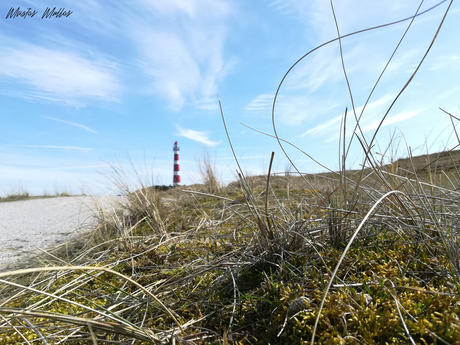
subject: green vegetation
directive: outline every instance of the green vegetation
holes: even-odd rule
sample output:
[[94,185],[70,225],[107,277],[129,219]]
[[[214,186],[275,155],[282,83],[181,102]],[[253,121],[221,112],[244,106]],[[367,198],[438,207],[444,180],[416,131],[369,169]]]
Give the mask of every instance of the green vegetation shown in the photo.
[[42,199],[47,198],[62,197],[66,197],[73,196],[65,192],[57,193],[54,195],[45,194],[43,195],[30,195],[28,192],[24,191],[23,192],[13,193],[8,194],[6,197],[0,197],[0,202],[22,201],[23,200]]
[[[366,180],[347,178],[348,195],[342,193],[340,173],[304,177],[286,176],[270,176],[269,184],[264,176],[246,178],[219,189],[217,194],[208,194],[209,189],[216,190],[213,178],[203,179],[213,184],[162,190],[143,186],[135,191],[128,191],[129,181],[118,180],[128,202],[118,212],[100,213],[100,226],[86,238],[57,249],[45,267],[20,271],[0,273],[0,312],[3,326],[0,330],[0,344],[74,342],[81,344],[125,343],[131,339],[137,344],[159,343],[226,344],[305,344],[311,341],[316,321],[315,344],[408,344],[456,343],[460,341],[460,274],[458,226],[456,222],[459,207],[457,186],[440,187],[416,175],[414,179],[389,173],[389,166],[382,166]],[[356,186],[361,196],[353,197]],[[122,171],[116,171],[117,178],[124,176]],[[398,190],[391,189],[391,185],[401,185]],[[383,183],[375,185],[379,177]]]

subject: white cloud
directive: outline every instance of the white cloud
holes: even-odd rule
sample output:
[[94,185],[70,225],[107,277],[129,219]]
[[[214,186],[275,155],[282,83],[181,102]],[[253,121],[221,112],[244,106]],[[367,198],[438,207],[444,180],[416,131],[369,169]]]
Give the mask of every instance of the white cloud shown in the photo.
[[[278,95],[275,110],[275,123],[281,123],[293,126],[301,125],[304,121],[313,119],[322,116],[324,116],[336,108],[335,104],[323,102],[313,97],[308,97],[305,95],[294,94],[291,92],[286,95]],[[246,111],[252,113],[263,113],[267,118],[271,118],[274,95],[272,94],[262,94],[255,97],[245,108]]]
[[231,6],[227,2],[220,0],[141,0],[145,6],[151,7],[153,11],[159,12],[163,15],[167,15],[174,14],[178,12],[184,13],[191,18],[195,18],[203,13],[199,13],[204,9],[207,10],[209,15],[216,16],[225,16],[232,12]]
[[[346,70],[353,90],[357,90],[373,84],[390,56],[409,21],[405,23],[349,37],[342,40],[343,52]],[[292,89],[305,89],[311,92],[338,87],[344,84],[344,75],[341,64],[339,50],[339,42],[336,41],[315,51],[298,64],[291,72],[285,83],[283,92]],[[342,35],[374,26],[406,18],[414,14],[419,4],[418,1],[384,3],[376,0],[370,0],[364,3],[357,0],[346,0],[344,1],[334,1],[334,7],[340,31]],[[337,31],[329,1],[273,0],[270,5],[281,12],[305,22],[305,41],[312,43],[306,51],[337,37]],[[413,72],[423,52],[419,47],[426,45],[416,40],[414,35],[421,30],[414,25],[391,64],[387,72],[393,79],[402,73]],[[416,19],[416,23],[426,19],[427,15]]]
[[[383,121],[382,127],[402,121],[409,119],[420,114],[423,110],[424,109],[419,109],[409,112],[402,112],[397,115],[391,117],[387,117],[384,122]],[[367,132],[376,129],[380,123],[382,121],[380,120],[368,125],[367,125],[362,128],[363,132]]]
[[85,171],[77,169],[70,171],[59,170],[54,167],[44,167],[40,168],[30,167],[23,167],[3,165],[0,168],[2,172],[2,178],[0,181],[0,195],[5,195],[19,191],[25,190],[32,195],[42,195],[51,191],[65,191],[71,193],[104,194],[109,191],[105,188],[98,183],[98,174],[92,170]]
[[359,119],[360,116],[362,112],[364,117],[364,115],[363,110],[365,113],[365,117],[367,118],[377,116],[377,117],[384,113],[383,111],[382,111],[384,107],[390,104],[393,99],[394,99],[395,95],[391,94],[385,94],[385,95],[378,99],[372,102],[368,103],[365,109],[364,110],[364,105],[359,107],[355,108],[356,114]]
[[197,131],[190,129],[185,129],[179,126],[177,126],[178,132],[176,135],[190,139],[204,144],[207,146],[212,147],[217,145],[222,141],[211,141],[207,132],[203,132]]
[[446,68],[453,68],[451,69],[457,68],[460,64],[460,56],[455,54],[456,55],[445,56],[441,55],[436,59],[437,60],[431,61],[431,66],[430,64],[429,70],[435,71],[436,70],[442,70]]
[[275,110],[275,121],[276,123],[280,122],[288,125],[295,126],[301,125],[303,121],[314,119],[316,117],[328,112],[331,105],[322,105],[315,102],[304,96],[287,96],[281,98],[277,104]]
[[214,97],[205,98],[195,101],[194,103],[194,107],[201,110],[215,110],[218,106],[218,100],[217,95]]
[[[369,0],[365,2],[358,0],[347,0],[343,1],[334,1],[333,4],[339,27],[342,35],[370,27],[406,18],[414,14],[419,4],[419,1],[389,2],[384,2],[376,0]],[[336,29],[330,1],[314,0],[310,1],[294,0],[274,0],[271,5],[282,13],[286,13],[299,19],[305,21],[315,31],[317,38],[321,43],[337,36],[337,29]]]
[[191,54],[186,45],[178,35],[167,33],[162,33],[151,31],[143,37],[148,37],[149,43],[145,48],[144,52],[150,62],[145,71],[154,78],[153,82],[155,92],[168,99],[175,110],[179,110],[183,105],[186,97],[192,95],[199,86],[201,78],[200,67]]
[[[394,96],[391,94],[386,94],[377,100],[369,103],[366,107],[366,109],[362,106],[355,108],[357,117],[359,118],[364,108],[364,112],[360,121],[360,125],[364,132],[365,132],[364,128],[371,128],[374,124],[385,112],[385,107],[389,105]],[[334,134],[334,139],[338,135],[343,115],[343,113],[314,127],[305,132],[301,136],[303,137],[307,135],[326,136],[330,136]],[[354,120],[355,118],[351,109],[348,109],[347,122],[348,122],[347,127],[349,131],[346,136],[351,136],[355,124]]]
[[245,108],[246,111],[269,111],[271,108],[273,104],[274,94],[263,94],[256,96]]
[[319,125],[318,125],[302,134],[301,137],[312,134],[313,135],[324,135],[328,133],[335,132],[337,132],[337,128],[340,126],[340,122],[343,116],[339,115]]
[[[217,85],[229,72],[234,64],[232,59],[224,59],[224,43],[227,35],[224,20],[233,12],[227,2],[202,0],[186,1],[153,1],[143,0],[145,8],[153,13],[153,17],[158,19],[158,23],[154,20],[147,22],[139,23],[133,27],[132,34],[136,41],[141,54],[140,65],[146,75],[152,78],[152,92],[168,100],[172,110],[179,111],[186,103],[190,103],[200,109],[218,109],[218,103],[214,100],[217,93]],[[169,20],[165,22],[166,13]]]
[[[260,155],[256,156],[242,156],[238,157],[238,160],[249,159],[255,159],[266,158],[270,158],[270,156],[268,155]],[[219,160],[235,160],[235,157],[231,156],[233,157],[222,157],[224,158],[219,157]]]
[[[63,0],[63,5],[75,12],[65,23],[82,27],[84,35],[95,35],[94,40],[108,39],[107,46],[117,44],[117,49],[124,50],[121,55],[133,62],[147,78],[136,78],[137,86],[147,93],[158,95],[168,101],[172,109],[177,111],[187,103],[200,110],[216,110],[219,104],[215,100],[219,83],[232,69],[235,62],[231,57],[224,59],[224,44],[227,36],[226,19],[235,13],[235,3],[223,0],[136,0],[128,5],[114,0],[109,0],[103,4],[94,0],[83,0],[75,4],[68,0]],[[102,58],[87,60],[84,54],[92,57],[100,51],[104,51],[104,45],[96,47],[83,47],[77,39],[72,40],[58,32],[51,35],[47,27],[41,26],[37,34],[47,37],[41,42],[49,47],[60,44],[60,51],[28,45],[17,47],[12,43],[8,44],[15,49],[4,50],[0,55],[0,76],[9,76],[27,86],[13,90],[8,84],[1,93],[31,100],[56,101],[70,105],[84,105],[84,98],[112,101],[118,101],[121,87],[117,75],[120,68]],[[38,1],[33,8],[47,6],[43,0]],[[86,20],[76,21],[77,13],[84,14]],[[18,62],[14,61],[13,57],[18,57]],[[80,55],[70,52],[79,51]],[[62,53],[65,49],[71,53]]]
[[[409,119],[418,115],[424,110],[422,109],[417,109],[417,110],[406,112],[402,112],[397,115],[391,117],[387,117],[381,125],[380,129],[386,126],[393,124]],[[365,125],[361,124],[361,128],[363,133],[369,132],[377,129],[382,119],[376,119],[375,121],[369,124]],[[325,141],[326,143],[334,141],[338,138],[338,130],[339,129],[335,128],[336,134],[331,136]],[[348,128],[346,135],[347,138],[351,137],[353,130],[350,128]],[[332,132],[331,130],[328,132]]]
[[73,53],[44,48],[31,44],[21,44],[14,47],[4,47],[0,53],[0,76],[11,79],[23,85],[20,92],[8,90],[8,95],[22,96],[26,86],[28,99],[43,99],[69,105],[76,105],[87,99],[94,99],[106,101],[116,101],[121,88],[117,79],[113,76],[117,71],[117,67],[112,63],[103,59],[95,60],[86,59]]
[[92,133],[96,134],[98,133],[94,130],[86,126],[76,123],[68,121],[66,121],[58,119],[52,117],[42,116],[44,118],[55,121],[71,125],[76,127],[81,128]]
[[390,63],[387,70],[389,73],[398,74],[410,74],[414,72],[424,52],[422,49],[410,49],[399,54],[395,56],[395,57]]

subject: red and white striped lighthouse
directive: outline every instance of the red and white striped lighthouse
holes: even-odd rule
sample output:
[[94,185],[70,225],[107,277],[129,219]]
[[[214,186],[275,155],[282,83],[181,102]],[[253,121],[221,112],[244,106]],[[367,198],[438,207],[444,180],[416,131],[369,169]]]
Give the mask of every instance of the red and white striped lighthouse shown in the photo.
[[180,170],[179,155],[179,151],[180,149],[178,145],[178,144],[177,140],[174,144],[173,150],[174,152],[174,169],[173,182],[173,186],[177,186],[179,185],[181,181],[180,176]]

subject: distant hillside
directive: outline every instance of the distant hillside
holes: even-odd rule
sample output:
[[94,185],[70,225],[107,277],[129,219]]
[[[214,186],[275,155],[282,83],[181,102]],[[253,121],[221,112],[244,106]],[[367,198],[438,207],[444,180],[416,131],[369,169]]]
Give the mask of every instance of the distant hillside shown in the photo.
[[460,166],[460,150],[456,150],[452,151],[447,151],[435,153],[428,155],[422,155],[409,158],[400,159],[395,162],[395,166],[397,166],[397,173],[404,175],[406,170],[411,172],[415,170],[419,172],[427,172],[428,170],[427,164],[431,163],[430,166],[432,172],[448,171]]

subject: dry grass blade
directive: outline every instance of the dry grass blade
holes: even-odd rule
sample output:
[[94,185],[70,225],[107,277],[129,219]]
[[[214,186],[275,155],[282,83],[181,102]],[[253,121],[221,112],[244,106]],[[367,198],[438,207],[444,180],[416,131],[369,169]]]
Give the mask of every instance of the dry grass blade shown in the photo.
[[[109,316],[121,322],[128,326],[131,326],[127,322],[117,317],[116,315],[112,314],[107,315],[93,308],[84,305],[75,301],[73,301],[58,295],[49,293],[45,291],[41,291],[30,287],[25,286],[12,282],[7,281],[0,279],[0,282],[6,285],[14,286],[22,289],[31,291],[39,295],[43,295],[51,298],[55,300],[59,300],[70,304],[76,306],[81,307],[86,310],[92,312],[101,316]],[[36,307],[31,305],[30,309],[34,309]]]
[[209,154],[206,153],[202,159],[199,164],[199,169],[203,183],[208,193],[215,194],[219,192],[221,188],[215,174],[215,170],[211,161]]
[[[294,63],[287,71],[281,80],[275,93],[272,108],[272,124],[276,138],[280,147],[285,155],[289,161],[299,174],[301,173],[296,167],[285,150],[282,144],[276,129],[275,118],[275,112],[276,102],[282,86],[286,78],[297,65],[308,56],[314,52],[338,40],[365,32],[378,29],[389,26],[409,20],[413,20],[414,18],[424,14],[430,11],[436,7],[447,1],[448,0],[444,0],[426,10],[417,14],[417,15],[406,18],[393,22],[357,31],[344,35],[328,41],[316,47],[305,54]],[[452,0],[450,1],[449,8],[452,3]],[[369,144],[368,147],[372,147]],[[447,15],[447,10],[445,14]],[[428,50],[431,48],[431,44],[430,47]]]
[[90,323],[88,323],[87,326],[89,330],[91,336],[92,342],[93,340],[93,345],[97,345],[97,341],[96,336],[94,332]]
[[265,194],[265,214],[267,225],[267,230],[268,230],[272,240],[273,236],[273,235],[271,232],[270,227],[271,227],[270,223],[270,219],[268,213],[268,200],[270,181],[271,171],[274,155],[276,153],[272,152],[270,162],[268,171],[267,176],[267,182]]
[[175,322],[182,331],[181,325],[174,314],[173,311],[168,308],[153,294],[143,286],[130,278],[120,273],[110,269],[102,267],[80,266],[66,266],[64,267],[49,267],[33,268],[14,271],[0,273],[0,278],[3,278],[16,275],[21,275],[31,273],[43,272],[58,271],[76,270],[89,271],[102,271],[119,277],[134,285],[144,292],[145,294],[149,296],[163,308],[170,316]]
[[359,232],[364,225],[373,213],[376,208],[386,199],[391,195],[396,194],[400,194],[404,195],[404,193],[397,191],[390,191],[381,197],[372,207],[368,212],[355,231],[353,235],[350,239],[346,247],[341,255],[324,292],[323,297],[320,304],[318,313],[315,322],[312,335],[311,345],[315,344],[314,343],[315,336],[317,329],[321,312],[323,308],[326,297],[332,285],[339,268],[340,267],[345,256]]
[[0,315],[0,318],[4,320],[18,335],[25,341],[25,343],[30,345],[30,342],[24,336],[17,327],[10,323],[11,322],[2,315]]
[[159,341],[159,339],[152,339],[151,334],[150,336],[143,330],[139,330],[130,326],[118,324],[118,323],[102,321],[61,314],[57,314],[44,312],[37,312],[28,310],[11,308],[4,308],[0,307],[0,312],[8,314],[10,318],[19,317],[29,317],[49,319],[55,321],[73,324],[80,326],[86,326],[90,325],[93,329],[103,331],[130,336],[136,339],[150,341],[152,340]]

